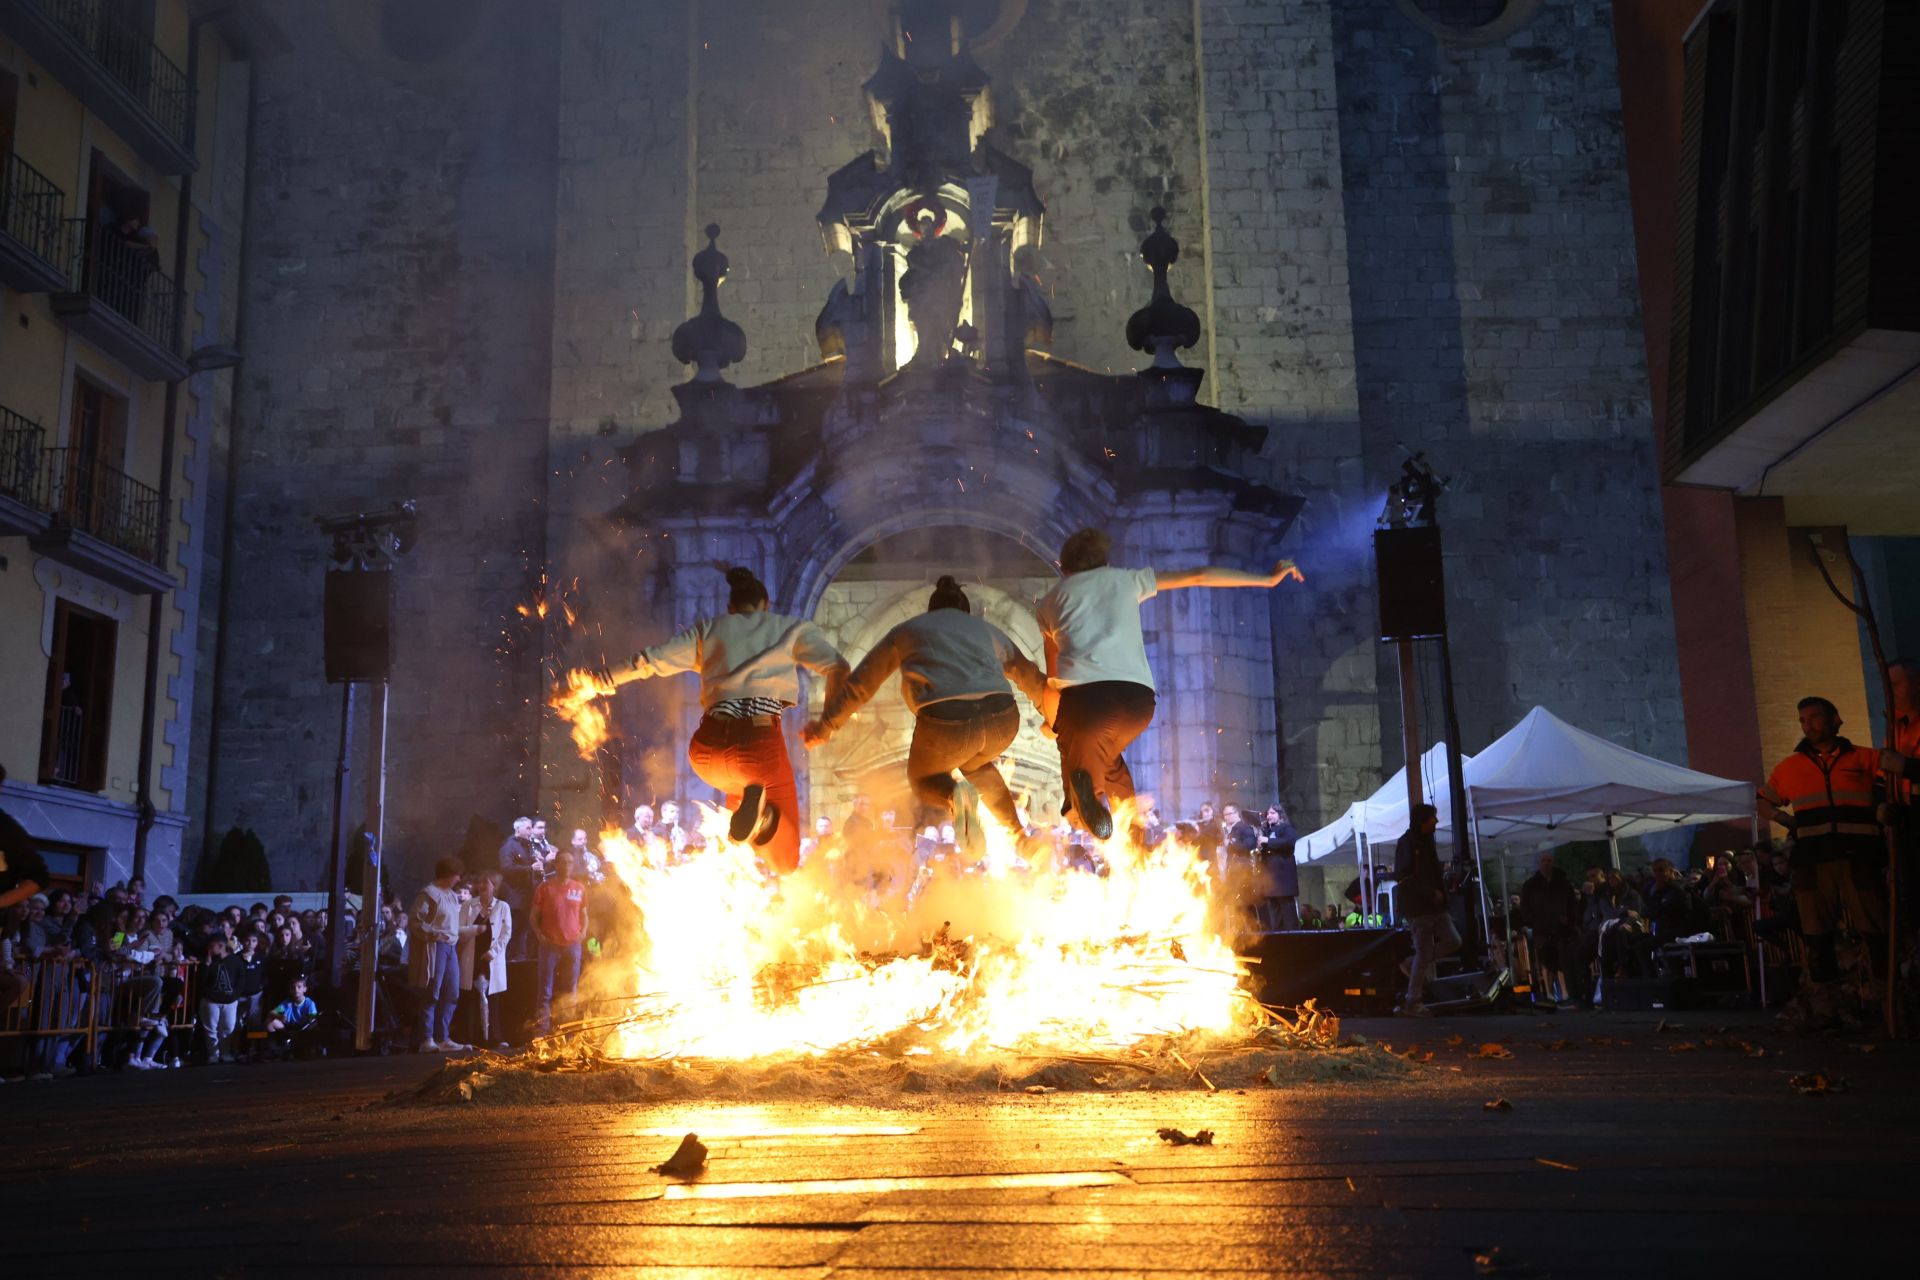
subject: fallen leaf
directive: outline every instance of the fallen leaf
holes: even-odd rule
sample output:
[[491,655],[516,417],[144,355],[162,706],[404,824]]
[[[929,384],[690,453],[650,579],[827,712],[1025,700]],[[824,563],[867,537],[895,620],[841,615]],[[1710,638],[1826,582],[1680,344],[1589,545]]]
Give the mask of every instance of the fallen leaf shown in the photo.
[[1476,1275],[1494,1277],[1534,1277],[1544,1274],[1536,1268],[1515,1256],[1506,1253],[1499,1247],[1469,1246],[1466,1251],[1472,1256]]
[[1174,1146],[1197,1145],[1213,1146],[1214,1133],[1210,1130],[1200,1130],[1191,1136],[1176,1128],[1160,1128],[1156,1132],[1162,1140]]
[[1457,1034],[1448,1037],[1446,1042],[1449,1046],[1458,1047],[1464,1043],[1464,1036]]
[[1610,1046],[1613,1042],[1612,1037],[1606,1036],[1588,1035],[1585,1040],[1589,1044],[1603,1046]]
[[1478,1049],[1473,1056],[1480,1059],[1511,1059],[1513,1055],[1510,1050],[1497,1043],[1488,1042],[1480,1045]]
[[1274,1085],[1275,1081],[1273,1077],[1273,1068],[1270,1064],[1254,1077],[1255,1082],[1267,1085]]
[[1492,1112],[1509,1112],[1513,1110],[1513,1106],[1506,1098],[1502,1097],[1483,1103],[1483,1111]]
[[1824,1072],[1809,1072],[1790,1076],[1788,1083],[1796,1092],[1804,1096],[1820,1096],[1832,1093],[1843,1093],[1848,1091],[1848,1087],[1844,1079],[1832,1076]]
[[690,1177],[700,1172],[705,1163],[708,1150],[693,1133],[688,1133],[668,1160],[655,1167],[654,1171],[671,1177]]
[[1697,1050],[1699,1046],[1690,1041],[1681,1041],[1668,1046],[1669,1053],[1674,1053],[1689,1052]]

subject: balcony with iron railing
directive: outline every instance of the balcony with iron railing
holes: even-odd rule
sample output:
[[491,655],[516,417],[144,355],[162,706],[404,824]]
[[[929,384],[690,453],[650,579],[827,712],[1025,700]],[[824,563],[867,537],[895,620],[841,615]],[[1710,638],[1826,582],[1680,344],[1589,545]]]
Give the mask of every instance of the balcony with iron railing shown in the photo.
[[43,447],[35,500],[46,517],[41,531],[29,535],[32,547],[44,555],[135,592],[150,593],[171,589],[175,579],[160,565],[163,507],[159,492],[75,446]]
[[0,0],[0,27],[148,161],[168,174],[184,174],[194,170],[194,90],[187,73],[161,51],[149,31],[115,14],[105,0]]
[[178,351],[177,285],[161,270],[158,249],[149,241],[126,238],[117,228],[76,219],[67,223],[72,247],[69,292],[53,295],[53,311],[72,329],[144,378],[170,382],[187,376],[188,368]]
[[65,288],[71,255],[67,245],[66,194],[51,180],[16,155],[0,157],[0,282],[22,293],[42,293]]
[[157,559],[160,503],[158,491],[70,445],[44,449],[46,461],[44,492],[55,523],[85,534],[149,563]]
[[43,495],[45,434],[42,427],[10,409],[0,406],[0,535],[33,535],[43,532],[51,522]]

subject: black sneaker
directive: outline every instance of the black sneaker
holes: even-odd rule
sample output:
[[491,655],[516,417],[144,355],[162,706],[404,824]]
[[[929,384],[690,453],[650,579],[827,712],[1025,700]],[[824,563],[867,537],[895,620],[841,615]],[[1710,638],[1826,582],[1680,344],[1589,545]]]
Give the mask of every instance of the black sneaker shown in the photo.
[[735,843],[746,843],[755,835],[761,825],[764,788],[757,784],[751,784],[744,789],[740,806],[733,813],[729,828],[729,839]]
[[1075,770],[1071,776],[1072,800],[1084,826],[1095,838],[1104,841],[1110,839],[1113,833],[1112,816],[1096,795],[1090,775],[1084,770]]
[[760,811],[759,822],[751,836],[751,843],[756,847],[761,847],[770,843],[777,831],[781,816],[778,807],[769,802],[764,802],[759,807]]

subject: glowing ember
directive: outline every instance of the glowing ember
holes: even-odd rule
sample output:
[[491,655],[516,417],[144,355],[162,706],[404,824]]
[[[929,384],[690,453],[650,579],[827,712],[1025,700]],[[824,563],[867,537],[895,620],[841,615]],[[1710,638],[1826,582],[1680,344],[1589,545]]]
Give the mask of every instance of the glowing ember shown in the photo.
[[[1105,876],[1072,869],[1050,854],[1031,866],[1016,851],[1013,834],[986,822],[987,848],[978,865],[964,869],[949,858],[917,867],[910,852],[868,862],[831,842],[788,877],[772,876],[750,848],[727,840],[728,814],[702,805],[700,846],[676,861],[664,841],[637,844],[618,828],[604,831],[599,851],[624,884],[641,919],[630,976],[616,962],[600,966],[600,1016],[589,1021],[610,1057],[743,1059],[883,1046],[897,1052],[966,1055],[1016,1051],[1124,1050],[1152,1037],[1197,1031],[1227,1034],[1250,1030],[1262,1014],[1242,986],[1243,967],[1221,934],[1210,864],[1174,838],[1144,852],[1117,838],[1104,848]],[[606,678],[575,670],[552,700],[588,759],[607,738]],[[1131,816],[1124,805],[1115,813],[1115,831],[1129,831]]]

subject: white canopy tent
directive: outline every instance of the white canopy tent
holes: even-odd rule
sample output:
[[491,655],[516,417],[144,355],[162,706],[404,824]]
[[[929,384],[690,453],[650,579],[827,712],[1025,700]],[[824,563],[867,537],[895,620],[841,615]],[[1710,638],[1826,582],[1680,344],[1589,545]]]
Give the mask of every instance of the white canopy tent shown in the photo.
[[[1370,796],[1353,804],[1334,822],[1301,838],[1295,848],[1296,860],[1306,866],[1348,861],[1354,854],[1341,852],[1350,844],[1391,846],[1408,827],[1407,770],[1403,767]],[[1451,844],[1452,834],[1446,743],[1440,743],[1429,749],[1418,762],[1423,795],[1439,809],[1441,826],[1436,838],[1441,845]],[[1463,757],[1463,765],[1471,758]]]
[[[1618,866],[1618,838],[1744,817],[1757,824],[1754,789],[1749,783],[1715,777],[1661,761],[1574,727],[1538,706],[1479,754],[1463,757],[1468,829],[1476,865],[1489,848],[1535,849],[1578,840],[1607,839],[1612,863]],[[1376,792],[1351,806],[1341,818],[1298,841],[1294,856],[1306,865],[1356,859],[1364,887],[1370,881],[1373,845],[1391,846],[1409,826],[1404,768]],[[1440,811],[1439,843],[1450,844],[1453,829],[1444,743],[1421,756],[1422,793]]]
[[1664,762],[1572,726],[1541,707],[1535,707],[1514,727],[1474,757],[1466,772],[1473,828],[1479,842],[1538,847],[1584,839],[1607,839],[1613,864],[1618,865],[1618,838],[1755,816],[1755,789],[1751,783],[1716,777]]

